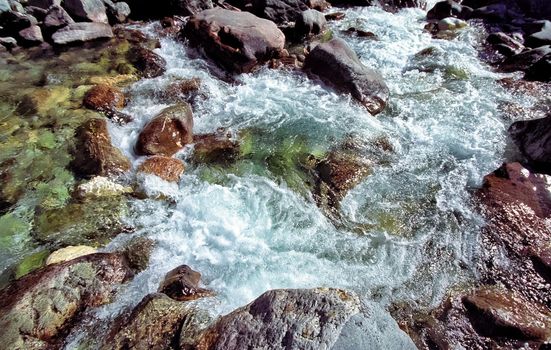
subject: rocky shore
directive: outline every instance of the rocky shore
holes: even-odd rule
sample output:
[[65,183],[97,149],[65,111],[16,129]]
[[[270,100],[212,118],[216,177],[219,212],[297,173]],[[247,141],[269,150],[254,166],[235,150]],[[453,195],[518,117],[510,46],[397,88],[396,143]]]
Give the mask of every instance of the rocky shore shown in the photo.
[[[549,220],[551,213],[551,138],[549,98],[551,71],[551,3],[535,0],[440,1],[430,8],[421,0],[360,1],[268,0],[213,2],[209,0],[167,1],[154,6],[141,1],[81,0],[0,0],[0,58],[3,64],[15,66],[13,76],[2,80],[2,111],[11,116],[1,120],[6,154],[0,160],[0,226],[6,251],[16,251],[0,278],[0,342],[8,349],[65,348],[83,320],[100,307],[112,303],[133,279],[148,267],[156,242],[143,235],[124,240],[138,229],[124,222],[130,199],[151,199],[171,203],[171,198],[153,195],[141,186],[140,179],[154,176],[169,185],[178,184],[190,166],[228,169],[237,173],[251,164],[260,163],[272,174],[277,174],[285,185],[313,202],[336,227],[345,226],[341,205],[347,194],[396,154],[392,142],[383,137],[373,141],[369,158],[360,152],[362,141],[350,136],[321,151],[306,147],[299,140],[262,149],[262,140],[268,137],[252,127],[235,130],[219,128],[214,132],[197,132],[198,102],[205,98],[201,78],[172,80],[163,91],[155,90],[150,94],[166,105],[139,128],[130,154],[115,146],[113,127],[127,125],[139,117],[126,111],[130,84],[163,76],[171,63],[154,51],[162,42],[134,28],[143,28],[145,21],[158,21],[153,30],[159,38],[169,37],[186,44],[221,81],[233,83],[237,77],[267,69],[287,70],[351,100],[374,118],[393,106],[391,89],[381,73],[364,63],[351,46],[328,29],[328,22],[343,20],[344,13],[331,10],[333,6],[377,6],[394,13],[408,7],[427,9],[425,30],[436,39],[452,40],[467,26],[479,26],[487,35],[478,49],[481,57],[499,73],[521,72],[502,80],[503,87],[541,103],[530,109],[514,103],[502,107],[504,117],[514,120],[509,129],[510,148],[501,167],[485,177],[481,188],[471,188],[473,204],[485,223],[481,230],[470,284],[450,287],[440,304],[421,307],[397,304],[390,306],[399,348],[442,349],[546,349],[551,341],[551,261]],[[213,316],[201,301],[216,299],[217,289],[206,286],[192,266],[182,265],[169,269],[156,290],[120,313],[105,329],[109,335],[84,344],[85,348],[110,349],[328,349],[341,347],[365,323],[377,322],[357,292],[337,288],[271,289],[247,304],[223,316]],[[345,35],[377,41],[375,34],[351,26]],[[413,57],[421,61],[438,53],[429,47]],[[105,252],[101,248],[117,238],[123,242]],[[353,231],[364,233],[370,228],[356,226]],[[17,71],[35,72],[29,76],[18,75]],[[26,204],[24,215],[17,209]],[[33,170],[40,159],[40,171]]]

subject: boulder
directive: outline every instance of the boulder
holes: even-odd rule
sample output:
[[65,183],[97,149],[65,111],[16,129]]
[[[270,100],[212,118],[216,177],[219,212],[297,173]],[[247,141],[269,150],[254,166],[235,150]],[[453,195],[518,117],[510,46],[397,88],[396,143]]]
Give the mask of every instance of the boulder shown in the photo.
[[324,14],[316,10],[310,10],[312,9],[301,12],[297,18],[295,24],[295,30],[298,35],[313,35],[321,33],[323,31],[326,24],[326,20]]
[[191,108],[187,103],[182,103],[167,108],[162,111],[150,121],[146,125],[139,135],[136,147],[136,152],[140,155],[161,155],[170,156],[182,149],[185,145],[193,142],[193,136],[192,132],[193,126],[193,117]]
[[204,332],[196,347],[200,349],[272,349],[276,350],[291,349],[313,350],[322,349],[330,349],[337,340],[343,327],[351,317],[359,312],[360,303],[358,297],[354,293],[337,289],[317,288],[319,289],[272,290],[263,294],[251,303],[221,318]]
[[158,291],[167,295],[174,300],[183,301],[188,301],[195,300],[200,298],[214,295],[213,291],[199,287],[201,276],[199,272],[195,271],[186,265],[182,265],[168,272],[165,277],[164,280],[160,286]]
[[28,6],[32,6],[41,8],[45,9],[49,9],[52,6],[60,6],[62,0],[28,0],[27,5]]
[[512,124],[509,130],[510,135],[522,154],[528,160],[529,164],[535,168],[548,174],[551,174],[551,115],[544,118],[524,121],[519,121]]
[[108,24],[100,23],[78,22],[80,23],[72,23],[56,31],[52,36],[53,43],[57,45],[63,45],[76,44],[88,41],[102,39],[113,38],[113,33],[110,26]]
[[9,37],[0,37],[0,45],[4,47],[9,50],[13,49],[13,48],[17,47],[17,41],[15,38]]
[[171,15],[176,15],[187,16],[194,15],[204,10],[211,9],[214,7],[212,0],[171,0],[171,12],[166,14]]
[[525,79],[534,81],[549,82],[551,81],[551,53],[546,55],[526,70]]
[[40,27],[37,25],[33,25],[18,32],[19,42],[21,46],[34,46],[39,45],[44,41]]
[[468,26],[468,23],[460,19],[451,17],[448,17],[443,19],[439,21],[437,25],[439,31],[453,31],[464,28]]
[[214,7],[212,0],[169,0],[158,3],[157,6],[150,6],[150,4],[141,0],[128,0],[133,16],[140,19],[158,19],[167,16],[172,16],[176,15],[181,16],[188,16],[196,14],[203,10],[210,9]]
[[28,14],[25,14],[9,10],[5,12],[0,15],[0,26],[2,29],[2,35],[13,36],[17,36],[18,32],[25,29],[38,24],[38,22],[36,18]]
[[149,265],[150,258],[156,243],[152,240],[142,236],[138,236],[131,239],[126,245],[124,249],[124,254],[128,261],[129,265],[134,271],[139,272],[145,270]]
[[0,340],[5,349],[44,349],[55,348],[59,337],[68,331],[76,317],[89,307],[95,307],[110,302],[118,286],[126,281],[132,274],[128,267],[125,259],[122,255],[109,253],[98,253],[85,256],[65,262],[48,266],[30,273],[11,284],[0,292],[0,325],[2,329]]
[[96,176],[91,179],[82,183],[77,186],[75,196],[80,199],[95,199],[113,197],[117,197],[125,194],[129,194],[133,192],[133,189],[131,187],[118,184],[107,178],[102,176]]
[[167,89],[157,92],[158,98],[172,102],[182,102],[193,103],[200,94],[201,82],[201,78],[193,78],[189,79],[184,79],[175,81],[170,83],[166,88]]
[[113,86],[105,84],[98,84],[89,90],[85,95],[83,101],[83,105],[87,108],[104,113],[107,117],[116,122],[122,124],[132,121],[131,117],[117,110],[124,107],[126,100],[122,91]]
[[130,170],[131,165],[129,160],[115,147],[111,144],[111,140],[105,119],[91,119],[80,126],[76,132],[76,141],[73,153],[74,159],[71,164],[76,174],[86,177],[95,175],[104,176],[117,175]]
[[117,24],[126,22],[126,21],[130,15],[131,11],[130,6],[125,2],[119,1],[121,2],[113,2],[110,0],[103,0],[106,7],[107,11],[108,18],[110,23]]
[[208,57],[220,65],[233,72],[249,72],[257,65],[279,55],[285,45],[285,36],[273,22],[259,18],[247,12],[237,12],[218,8],[207,10],[191,17],[184,28],[184,34],[192,46],[201,47]]
[[63,0],[63,6],[71,16],[73,18],[81,21],[88,22],[108,23],[106,9],[102,0]]
[[487,38],[487,42],[492,45],[501,53],[507,56],[511,56],[519,53],[524,50],[524,46],[521,42],[502,32],[491,33]]
[[56,264],[59,263],[71,260],[87,255],[97,253],[97,249],[89,246],[79,245],[81,246],[68,246],[57,250],[50,254],[46,260],[46,265]]
[[451,0],[447,0],[436,3],[427,13],[427,20],[440,20],[449,17],[455,17],[463,19],[468,19],[471,14],[472,9],[466,6],[461,6],[458,2]]
[[541,47],[545,45],[551,45],[551,22],[545,20],[540,30],[530,35],[525,38],[525,42],[526,46],[533,48]]
[[44,28],[51,33],[70,24],[76,23],[74,21],[70,16],[60,5],[54,5],[49,8],[45,17],[43,23]]
[[166,63],[165,59],[160,56],[153,51],[140,45],[133,48],[129,51],[128,56],[129,61],[133,64],[136,69],[141,72],[142,76],[146,78],[152,78],[160,76],[165,73],[166,67]]
[[507,58],[500,66],[501,69],[506,72],[523,71],[529,68],[537,62],[546,55],[551,53],[551,46],[548,45],[537,48],[525,51]]
[[306,2],[302,0],[252,0],[252,12],[259,17],[267,19],[279,25],[294,21],[304,11],[308,9]]
[[139,165],[138,171],[142,173],[151,174],[155,175],[164,180],[170,182],[178,182],[184,171],[184,166],[183,162],[179,159],[163,156],[152,156],[147,158],[144,162]]
[[508,8],[506,4],[501,3],[498,3],[478,8],[471,13],[471,18],[478,18],[482,19],[486,21],[495,22],[504,22],[509,19],[508,12]]
[[350,93],[357,100],[373,115],[380,113],[385,108],[389,95],[389,90],[381,75],[375,71],[365,66],[359,59],[354,51],[348,46],[344,40],[337,38],[328,42],[317,45],[306,58],[304,67],[308,72],[318,76],[326,83],[333,86],[339,90]]
[[240,151],[239,143],[235,140],[233,140],[230,134],[224,130],[220,130],[214,133],[208,134],[195,135],[193,139],[194,145],[193,161],[200,163],[230,163],[238,158]]

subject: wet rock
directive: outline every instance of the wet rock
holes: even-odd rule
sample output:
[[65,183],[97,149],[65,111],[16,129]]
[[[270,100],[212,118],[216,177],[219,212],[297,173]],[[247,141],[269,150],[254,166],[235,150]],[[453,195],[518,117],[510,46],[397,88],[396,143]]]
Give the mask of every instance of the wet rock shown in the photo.
[[16,109],[17,113],[24,116],[37,115],[42,116],[46,116],[50,109],[62,107],[70,97],[70,89],[63,87],[57,87],[55,88],[44,88],[32,89],[22,97]]
[[49,250],[44,250],[37,252],[27,256],[20,262],[18,264],[14,270],[14,276],[16,280],[30,273],[31,272],[43,267],[46,263],[46,260],[50,253]]
[[249,72],[259,64],[279,55],[284,48],[285,36],[274,23],[257,17],[247,12],[238,12],[217,8],[204,11],[190,18],[185,27],[183,33],[192,46],[201,47],[209,58],[232,72]]
[[519,53],[524,50],[524,46],[522,43],[515,39],[502,32],[496,32],[498,33],[493,33],[488,36],[487,42],[495,47],[498,51],[506,56],[511,56]]
[[118,184],[109,179],[105,177],[100,176],[96,176],[91,179],[78,185],[76,192],[76,197],[82,199],[91,199],[111,197],[121,196],[122,195],[132,193],[133,191],[131,187]]
[[97,249],[92,247],[86,246],[80,245],[82,246],[70,246],[59,249],[50,254],[46,260],[46,265],[50,265],[59,263],[71,260],[87,255],[97,253]]
[[21,46],[33,46],[40,45],[44,41],[40,27],[37,25],[33,25],[29,27],[20,31],[19,31],[18,35]]
[[191,79],[184,79],[173,82],[169,84],[165,90],[161,92],[159,97],[173,102],[182,102],[193,103],[199,95],[199,93],[201,86],[201,80],[198,78],[193,78]]
[[146,125],[139,135],[136,147],[136,152],[141,155],[161,155],[170,156],[182,149],[185,145],[193,142],[193,136],[192,132],[193,126],[193,117],[191,108],[188,104],[182,103],[167,108],[162,111],[150,121]]
[[224,130],[220,130],[215,133],[207,134],[195,135],[193,139],[194,145],[194,149],[193,158],[195,162],[204,163],[218,163],[220,164],[229,163],[236,160],[239,155],[240,151],[239,143],[235,140],[233,140],[230,134]]
[[194,15],[204,10],[211,9],[214,7],[212,0],[172,0],[172,8],[170,14],[174,14],[178,15],[187,16]]
[[551,53],[551,46],[547,45],[534,49],[528,50],[507,58],[500,66],[501,69],[506,72],[510,72],[519,70],[523,71],[529,68],[536,63],[546,55]]
[[374,40],[376,40],[378,39],[376,35],[372,32],[362,30],[354,27],[351,27],[346,30],[347,33],[353,33],[357,35],[359,37],[366,38]]
[[122,109],[125,105],[126,101],[124,93],[117,88],[113,86],[105,84],[98,84],[89,90],[85,95],[83,101],[83,105],[87,108],[104,113],[107,117],[120,124],[123,124],[132,121],[133,118],[117,110]]
[[186,306],[186,304],[175,301],[163,294],[157,293],[148,295],[136,306],[130,315],[127,320],[119,320],[115,322],[118,323],[109,333],[105,343],[101,348],[102,350],[145,349],[170,349],[171,345],[178,342],[179,329],[187,314],[193,313],[192,309]]
[[108,17],[107,19],[106,9],[102,0],[64,0],[63,6],[71,16],[71,17],[81,21],[88,22],[108,23]]
[[518,121],[511,125],[509,132],[520,151],[527,159],[530,165],[546,173],[551,174],[551,114],[545,118],[525,121]]
[[525,300],[519,295],[505,291],[501,291],[495,288],[482,288],[469,295],[465,296],[463,300],[470,314],[471,321],[479,333],[485,335],[495,337],[506,337],[523,340],[532,340],[547,341],[551,335],[551,312],[542,305],[531,303]]
[[155,246],[155,242],[153,240],[143,237],[133,237],[128,243],[125,247],[123,252],[127,259],[129,265],[134,271],[139,272],[145,270],[149,265],[150,257],[153,250]]
[[443,19],[439,21],[437,25],[439,31],[453,31],[464,28],[468,26],[468,23],[460,19],[449,17]]
[[345,92],[349,92],[357,100],[373,115],[380,113],[385,108],[389,95],[389,90],[380,74],[362,64],[354,51],[341,39],[332,39],[331,41],[317,45],[308,55],[304,64],[304,68],[309,72],[318,76],[325,82]]
[[252,12],[259,17],[267,19],[278,24],[283,24],[287,22],[292,22],[304,11],[308,9],[307,5],[304,1],[298,0],[253,0]]
[[168,272],[165,277],[164,280],[160,286],[158,291],[165,294],[174,300],[183,301],[188,301],[195,300],[200,298],[214,295],[213,291],[199,287],[201,276],[199,272],[195,271],[186,265],[182,265]]
[[526,70],[525,79],[535,81],[547,82],[551,81],[551,54],[547,54],[547,55],[543,57],[538,61]]
[[472,9],[468,7],[460,5],[460,4],[452,0],[445,0],[447,1],[442,1],[435,4],[434,7],[427,12],[427,20],[440,20],[449,17],[455,17],[463,19],[468,19],[472,11]]
[[164,156],[152,156],[147,158],[144,162],[139,165],[138,171],[142,173],[151,174],[155,175],[164,180],[170,182],[178,182],[184,171],[184,165],[182,161],[178,159]]
[[145,78],[152,78],[160,76],[165,73],[166,67],[166,61],[160,56],[151,50],[142,46],[138,46],[131,49],[128,55],[128,59]]
[[118,285],[125,282],[131,275],[125,259],[121,255],[97,253],[79,258],[63,263],[52,265],[31,273],[16,281],[0,292],[0,325],[3,331],[0,336],[3,346],[10,349],[41,349],[52,348],[60,335],[70,328],[75,317],[88,308],[98,306],[110,302]]
[[113,38],[113,33],[109,25],[102,23],[96,23],[80,22],[78,23],[72,23],[56,31],[52,36],[53,43],[57,45],[64,45],[75,44],[95,40]]
[[525,42],[526,46],[534,48],[540,47],[546,45],[551,45],[551,22],[545,20],[540,30],[530,35],[525,38]]
[[121,23],[125,23],[131,13],[131,10],[129,6],[126,2],[118,1],[120,2],[113,2],[110,0],[103,0],[106,7],[107,11],[108,18],[110,23],[116,24]]
[[336,289],[320,289],[286,290],[272,290],[265,293],[248,305],[220,318],[214,325],[208,328],[199,341],[198,348],[203,349],[310,349],[330,349],[338,338],[343,326],[351,317],[359,312],[359,299],[354,293]]
[[326,20],[324,14],[316,10],[310,10],[312,9],[301,12],[301,13],[296,20],[295,27],[295,31],[300,35],[313,35],[321,33],[323,31],[326,24]]
[[335,13],[330,13],[325,15],[326,20],[329,21],[338,21],[344,19],[346,15],[342,12],[333,12]]
[[76,143],[73,152],[74,159],[71,164],[76,174],[84,177],[97,175],[102,176],[118,175],[129,170],[131,166],[129,160],[115,147],[111,143],[111,139],[107,127],[107,122],[103,119],[91,119],[79,127],[76,132]]
[[68,25],[74,23],[74,20],[70,16],[61,6],[57,5],[53,5],[53,6],[49,8],[43,22],[44,28],[51,33],[55,32],[55,31]]
[[418,8],[425,9],[427,4],[426,0],[383,0],[379,2],[385,11],[396,12],[404,8]]

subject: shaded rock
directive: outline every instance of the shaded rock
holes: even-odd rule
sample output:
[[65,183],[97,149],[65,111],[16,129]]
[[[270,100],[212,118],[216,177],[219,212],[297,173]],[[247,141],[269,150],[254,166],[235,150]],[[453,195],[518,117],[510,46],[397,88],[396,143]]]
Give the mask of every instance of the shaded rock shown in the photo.
[[9,10],[5,12],[0,15],[0,27],[2,27],[2,31],[3,35],[12,36],[17,36],[18,32],[25,29],[38,24],[38,22],[36,18],[28,14],[21,13]]
[[123,124],[132,121],[132,117],[117,110],[124,107],[126,103],[125,97],[122,91],[115,87],[105,84],[98,84],[89,90],[85,95],[83,101],[83,105],[87,108],[101,112],[105,114],[109,118],[120,124]]
[[45,9],[49,9],[52,6],[58,6],[60,5],[62,0],[28,0],[27,5],[29,6],[33,6]]
[[43,22],[44,28],[51,32],[55,32],[55,31],[68,25],[74,23],[74,21],[70,16],[61,6],[57,5],[53,5],[53,6],[49,8]]
[[508,19],[508,9],[506,4],[501,3],[498,3],[478,8],[473,11],[470,18],[478,18],[483,19],[487,21],[498,22],[502,22]]
[[235,140],[233,140],[230,134],[224,130],[220,130],[215,133],[207,134],[195,135],[193,139],[194,147],[193,159],[197,162],[214,163],[228,163],[236,160],[239,155],[240,151],[239,143]]
[[524,45],[520,42],[502,32],[499,32],[490,34],[487,38],[487,42],[492,45],[501,53],[507,56],[511,56],[519,53],[524,50]]
[[500,66],[501,69],[506,72],[510,72],[519,70],[523,71],[529,68],[541,59],[546,55],[551,53],[551,46],[547,45],[534,49],[528,50],[507,58]]
[[131,13],[130,6],[125,2],[119,1],[121,2],[113,2],[110,0],[103,0],[106,7],[108,16],[109,22],[114,24],[123,23],[127,20]]
[[101,349],[105,350],[110,349],[169,349],[170,345],[178,342],[178,332],[186,315],[193,312],[191,308],[182,303],[173,300],[163,294],[158,293],[154,294],[150,294],[143,298],[126,320],[118,320],[114,322],[117,324],[109,333],[104,344]]
[[333,12],[335,13],[330,13],[325,15],[326,20],[329,21],[336,21],[344,19],[346,15],[342,12]]
[[336,289],[320,289],[286,290],[272,290],[265,293],[247,306],[240,308],[221,318],[212,326],[208,328],[199,341],[198,348],[203,349],[302,349],[306,350],[323,349],[330,349],[338,338],[343,326],[351,317],[359,312],[359,299],[354,293]]
[[295,25],[295,31],[300,35],[313,35],[318,34],[322,32],[326,24],[326,20],[324,14],[316,10],[310,10],[302,11],[296,20]]
[[138,272],[145,270],[149,265],[150,257],[153,250],[155,246],[155,242],[153,240],[143,237],[133,237],[128,243],[125,247],[123,252],[127,259],[129,266],[134,270]]
[[22,12],[24,12],[31,15],[36,18],[38,22],[43,22],[44,19],[47,13],[47,9],[33,6],[28,6],[24,8]]
[[18,32],[19,42],[21,46],[34,46],[39,45],[44,41],[40,27],[37,25],[33,25]]
[[544,118],[525,121],[519,121],[512,124],[509,130],[510,135],[522,154],[526,157],[530,165],[548,174],[551,174],[551,115]]
[[304,11],[308,9],[307,5],[304,1],[298,0],[253,0],[252,12],[259,17],[267,19],[278,24],[283,24],[287,22],[292,22]]
[[82,183],[77,187],[76,192],[76,197],[82,199],[91,199],[111,197],[121,196],[122,195],[131,193],[134,191],[131,187],[118,184],[105,177],[100,176],[96,176],[88,181]]
[[77,315],[89,307],[94,307],[110,302],[118,285],[126,281],[132,275],[122,255],[98,253],[89,255],[66,262],[49,266],[31,273],[16,281],[0,292],[0,325],[3,331],[0,336],[3,346],[10,349],[23,348],[42,349],[54,347],[57,337],[67,330]]
[[160,76],[165,73],[166,67],[166,61],[160,56],[151,50],[142,46],[138,46],[133,48],[129,51],[128,58],[131,63],[142,73],[143,77],[148,78],[152,78]]
[[547,82],[551,81],[551,53],[546,55],[526,70],[525,79],[534,81],[538,81]]
[[195,271],[186,265],[181,265],[167,273],[158,291],[167,295],[174,300],[183,301],[188,301],[195,300],[200,298],[214,295],[213,291],[199,287],[201,276],[199,272]]
[[542,46],[551,44],[551,21],[544,21],[542,28],[538,31],[530,35],[525,38],[525,42],[526,46],[530,47],[535,48]]
[[184,165],[182,161],[178,159],[164,156],[152,156],[147,158],[144,162],[139,165],[138,171],[143,173],[152,174],[157,176],[166,181],[173,182],[178,182],[180,178],[184,171]]
[[107,127],[107,122],[103,119],[91,119],[80,126],[76,132],[76,143],[73,152],[74,159],[71,164],[76,174],[84,177],[98,175],[102,176],[117,175],[128,171],[131,167],[130,162],[118,149],[111,144],[111,139]]
[[366,107],[369,112],[374,115],[380,112],[385,108],[389,95],[389,90],[380,74],[362,64],[354,51],[341,39],[332,39],[331,41],[317,45],[306,58],[304,68],[308,71],[318,76],[325,82],[336,87],[337,89],[351,93],[353,97]]
[[232,72],[249,72],[257,65],[279,55],[284,48],[285,36],[274,23],[257,17],[247,12],[236,12],[219,8],[204,11],[190,18],[184,29],[184,36],[188,38],[191,45],[201,47],[209,58]]
[[15,38],[9,37],[1,37],[0,40],[0,45],[4,47],[9,50],[13,49],[13,48],[17,47],[17,41]]
[[465,296],[463,300],[470,314],[472,323],[479,333],[484,335],[496,337],[506,337],[523,340],[535,340],[544,341],[548,340],[551,335],[551,312],[543,306],[526,301],[521,296],[514,293],[503,291],[493,288],[482,288],[469,295]]
[[68,246],[57,250],[51,253],[46,260],[46,265],[56,264],[67,261],[87,255],[97,253],[97,249],[92,247],[86,246],[80,245],[82,246]]
[[447,0],[436,3],[427,13],[427,20],[440,20],[449,17],[455,17],[463,19],[468,19],[471,14],[472,9],[468,7],[460,5],[458,2],[451,0]]
[[106,9],[102,0],[64,0],[63,6],[68,13],[74,18],[82,21],[89,22],[108,23],[108,17],[107,19]]
[[212,0],[172,0],[171,9],[170,14],[174,14],[178,15],[187,16],[194,15],[204,10],[211,9],[214,7]]
[[59,45],[77,44],[88,41],[95,40],[113,38],[113,33],[109,25],[102,23],[95,23],[81,22],[79,23],[71,23],[55,32],[52,36],[52,40],[54,44]]

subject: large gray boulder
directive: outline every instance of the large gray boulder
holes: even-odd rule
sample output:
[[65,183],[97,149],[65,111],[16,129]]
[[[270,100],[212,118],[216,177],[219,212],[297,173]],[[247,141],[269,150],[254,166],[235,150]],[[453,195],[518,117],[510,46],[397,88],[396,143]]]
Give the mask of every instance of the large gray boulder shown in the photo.
[[521,152],[529,161],[530,165],[546,173],[551,174],[551,114],[546,117],[539,119],[523,121],[519,121],[512,124],[509,131],[515,143]]
[[333,86],[339,90],[351,93],[354,98],[364,105],[369,112],[374,115],[379,113],[385,108],[389,95],[389,90],[381,75],[377,72],[365,66],[359,59],[354,51],[348,46],[344,40],[337,38],[326,43],[320,44],[315,47],[306,58],[304,67],[308,72],[317,76],[326,83]]
[[66,45],[84,42],[94,40],[112,38],[113,34],[111,27],[107,24],[102,23],[84,22],[72,23],[55,32],[52,36],[53,43],[57,45]]
[[315,10],[310,9],[302,12],[301,13],[296,20],[295,25],[295,31],[300,35],[305,35],[318,34],[322,32],[326,24],[325,16],[322,12]]
[[104,23],[108,23],[108,19],[105,6],[102,0],[64,0],[63,5],[67,11],[74,19],[84,21]]
[[248,12],[237,12],[219,8],[206,10],[190,18],[182,32],[192,46],[201,47],[209,58],[232,72],[249,72],[259,64],[279,55],[285,44],[285,36],[273,22],[258,17]]
[[119,1],[121,2],[114,2],[110,0],[104,0],[104,4],[106,7],[109,21],[114,24],[127,22],[126,21],[130,15],[131,11],[130,6],[125,2]]

